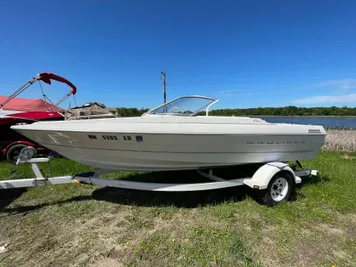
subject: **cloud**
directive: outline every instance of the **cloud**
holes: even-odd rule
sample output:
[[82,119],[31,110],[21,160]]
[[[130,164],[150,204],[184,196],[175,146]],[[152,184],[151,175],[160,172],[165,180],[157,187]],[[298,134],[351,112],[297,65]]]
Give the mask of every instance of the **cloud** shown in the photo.
[[256,93],[248,93],[244,94],[241,95],[245,96],[250,96],[259,95]]
[[233,92],[236,92],[238,90],[225,90],[221,91],[213,92],[216,94],[225,94]]
[[348,95],[341,95],[335,96],[331,95],[321,96],[315,96],[301,99],[293,100],[292,102],[296,104],[307,105],[313,104],[311,105],[319,104],[338,104],[343,103],[341,104],[351,103],[355,103],[356,101],[356,94],[350,94]]
[[356,79],[343,79],[339,80],[331,80],[316,84],[312,85],[315,87],[333,87],[337,89],[347,90],[356,88]]
[[226,93],[223,93],[220,95],[224,97],[235,96],[235,94]]
[[214,93],[224,97],[239,96],[249,96],[258,95],[255,93],[238,93],[239,90],[222,90],[224,91],[220,91],[214,92]]
[[237,94],[228,93],[224,93],[220,95],[225,97],[234,96],[250,96],[259,95],[255,93],[251,93]]

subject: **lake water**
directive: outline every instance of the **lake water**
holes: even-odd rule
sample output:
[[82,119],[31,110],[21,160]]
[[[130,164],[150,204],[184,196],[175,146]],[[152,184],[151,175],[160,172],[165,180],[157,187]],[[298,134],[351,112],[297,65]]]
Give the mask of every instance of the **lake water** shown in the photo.
[[339,128],[356,129],[356,118],[352,117],[265,117],[263,116],[259,118],[261,118],[269,122],[274,123],[287,123],[304,124],[308,124],[321,125],[327,128]]

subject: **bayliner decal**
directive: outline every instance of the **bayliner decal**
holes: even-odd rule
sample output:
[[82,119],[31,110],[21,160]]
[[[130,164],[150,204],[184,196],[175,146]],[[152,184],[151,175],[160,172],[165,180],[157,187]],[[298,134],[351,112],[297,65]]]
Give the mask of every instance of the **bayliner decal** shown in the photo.
[[304,144],[307,142],[305,141],[259,141],[253,142],[255,141],[250,141],[245,144],[253,145],[258,144],[258,145],[263,144],[273,145],[284,144]]
[[88,135],[89,139],[97,139],[96,135]]
[[318,129],[308,129],[308,133],[320,133],[322,132]]

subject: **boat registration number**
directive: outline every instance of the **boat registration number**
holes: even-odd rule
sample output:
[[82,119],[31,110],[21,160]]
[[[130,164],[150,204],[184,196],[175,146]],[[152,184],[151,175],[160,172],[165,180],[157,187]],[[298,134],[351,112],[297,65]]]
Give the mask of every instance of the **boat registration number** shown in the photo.
[[[119,140],[119,137],[115,135],[101,135],[102,139],[107,140]],[[124,135],[123,137],[122,135],[122,139],[126,141],[131,141],[132,139],[132,137],[128,135]],[[143,142],[143,136],[135,136],[136,142]],[[97,136],[95,135],[88,135],[88,138],[91,139],[97,139]]]
[[105,140],[118,140],[117,136],[109,135],[102,135],[102,138]]

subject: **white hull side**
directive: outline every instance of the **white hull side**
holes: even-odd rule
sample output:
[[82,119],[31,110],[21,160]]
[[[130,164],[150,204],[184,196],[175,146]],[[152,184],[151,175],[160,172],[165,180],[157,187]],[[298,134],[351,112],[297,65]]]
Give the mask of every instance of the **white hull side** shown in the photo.
[[255,163],[279,161],[290,161],[298,159],[313,159],[317,153],[313,152],[275,152],[266,154],[256,153],[217,153],[213,154],[199,153],[182,154],[172,153],[140,152],[130,152],[114,150],[110,151],[106,151],[94,149],[70,149],[52,146],[52,149],[63,155],[80,163],[101,169],[116,171],[154,171],[177,170],[182,170],[195,169],[207,167],[217,167]]
[[[137,131],[133,133],[125,132],[101,132],[92,129],[73,132],[69,131],[56,131],[35,130],[36,124],[15,127],[20,133],[68,158],[87,165],[103,169],[114,170],[141,171],[180,170],[229,165],[234,165],[275,161],[289,161],[315,158],[324,142],[325,134],[308,134],[308,128],[298,127],[292,133],[291,129],[281,127],[273,133],[265,124],[262,129],[255,128],[250,131],[246,131],[246,125],[240,129],[241,134],[231,134],[229,129],[222,127],[220,134],[175,134],[141,133]],[[159,129],[164,131],[161,124]],[[147,126],[153,128],[152,124]],[[264,130],[267,134],[262,134]]]

